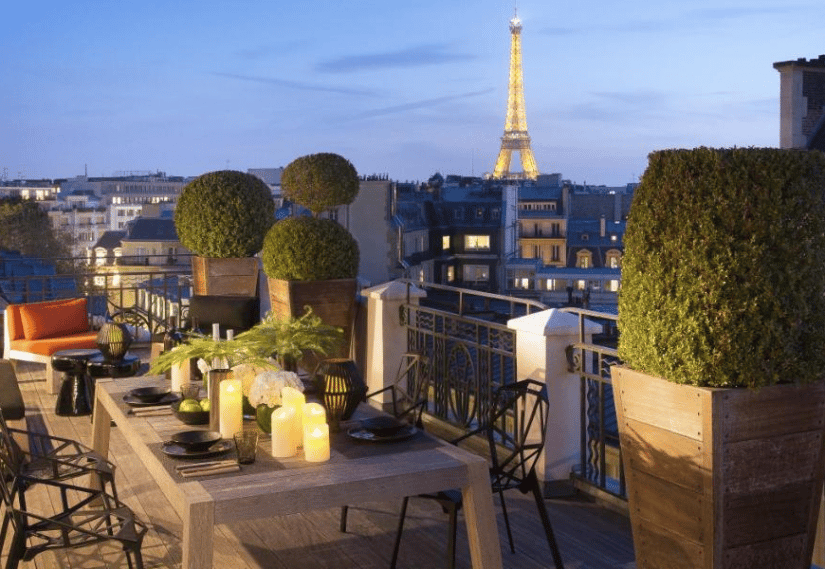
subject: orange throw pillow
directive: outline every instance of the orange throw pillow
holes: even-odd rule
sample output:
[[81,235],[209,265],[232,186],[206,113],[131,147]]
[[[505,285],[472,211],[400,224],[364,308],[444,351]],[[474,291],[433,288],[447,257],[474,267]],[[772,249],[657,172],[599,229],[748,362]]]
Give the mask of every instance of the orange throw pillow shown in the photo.
[[20,306],[20,315],[25,339],[30,340],[69,335],[87,331],[89,327],[88,318],[86,310],[87,303],[85,297],[66,302],[52,303],[42,303]]

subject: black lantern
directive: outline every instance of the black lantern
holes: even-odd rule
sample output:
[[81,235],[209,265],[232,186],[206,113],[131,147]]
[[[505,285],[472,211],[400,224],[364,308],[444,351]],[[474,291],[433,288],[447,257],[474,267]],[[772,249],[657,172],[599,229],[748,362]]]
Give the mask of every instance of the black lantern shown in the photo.
[[367,388],[353,360],[342,358],[323,359],[316,370],[314,380],[316,384],[318,396],[327,413],[328,422],[332,431],[338,431],[340,421],[349,419],[352,415],[360,402],[364,400]]
[[97,346],[107,361],[117,361],[123,358],[131,344],[133,339],[127,327],[123,324],[110,321],[103,324],[97,336],[96,341]]

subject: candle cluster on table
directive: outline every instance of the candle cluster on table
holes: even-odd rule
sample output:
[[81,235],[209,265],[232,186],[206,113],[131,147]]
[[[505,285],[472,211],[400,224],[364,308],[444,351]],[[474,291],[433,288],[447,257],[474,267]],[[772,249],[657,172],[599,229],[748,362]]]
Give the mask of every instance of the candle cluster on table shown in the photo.
[[281,394],[282,406],[274,410],[271,417],[272,433],[272,455],[277,458],[283,458],[295,456],[299,447],[303,446],[305,459],[310,462],[320,462],[328,460],[330,456],[329,427],[326,423],[326,411],[319,403],[306,403],[304,394],[297,389],[287,386],[282,389]]

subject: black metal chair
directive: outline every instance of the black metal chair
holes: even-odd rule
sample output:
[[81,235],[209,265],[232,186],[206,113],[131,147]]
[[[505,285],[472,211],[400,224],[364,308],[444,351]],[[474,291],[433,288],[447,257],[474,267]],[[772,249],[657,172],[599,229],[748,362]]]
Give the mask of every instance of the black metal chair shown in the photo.
[[[422,415],[427,405],[432,375],[427,355],[414,352],[408,352],[403,354],[395,380],[391,385],[367,394],[365,400],[388,391],[391,393],[392,401],[391,413],[395,418],[405,420],[419,428],[423,428]],[[340,526],[340,532],[347,532],[348,506],[341,507]]]
[[[54,477],[26,474],[26,467],[19,449],[6,429],[0,432],[0,495],[4,509],[3,523],[0,532],[0,543],[4,544],[9,525],[13,530],[5,569],[16,569],[21,560],[29,561],[42,552],[55,549],[79,548],[107,541],[115,541],[124,549],[129,568],[142,569],[143,565],[141,553],[142,540],[147,530],[146,526],[137,520],[131,510],[108,492],[72,483],[83,469],[75,471],[60,459],[53,460],[63,463],[49,471],[61,473]],[[59,489],[64,507],[55,513],[36,512],[26,505],[26,492],[35,485]],[[76,476],[65,478],[71,472],[77,472]]]
[[[535,466],[544,445],[549,405],[546,386],[534,380],[527,379],[515,383],[501,386],[496,392],[491,406],[488,423],[452,441],[454,445],[469,437],[483,433],[487,436],[491,457],[490,477],[492,490],[500,497],[511,552],[515,552],[504,496],[504,490],[517,489],[524,493],[532,492],[545,532],[556,569],[563,569],[563,564],[546,508],[539,481],[535,472]],[[462,496],[459,490],[451,490],[433,494],[425,494],[418,497],[436,500],[449,515],[450,529],[448,548],[449,567],[455,568],[455,550],[458,512],[462,506]],[[391,563],[391,567],[395,569],[409,497],[405,497],[403,501]]]
[[[30,486],[42,480],[65,481],[89,475],[95,476],[101,487],[117,498],[117,490],[115,484],[115,466],[104,457],[77,441],[37,432],[7,427],[2,410],[0,408],[0,436],[6,437],[10,445],[10,450],[21,474],[29,481],[22,489],[24,491]],[[28,439],[28,450],[23,450],[18,444],[14,435]],[[65,491],[61,491],[62,506],[69,507]]]

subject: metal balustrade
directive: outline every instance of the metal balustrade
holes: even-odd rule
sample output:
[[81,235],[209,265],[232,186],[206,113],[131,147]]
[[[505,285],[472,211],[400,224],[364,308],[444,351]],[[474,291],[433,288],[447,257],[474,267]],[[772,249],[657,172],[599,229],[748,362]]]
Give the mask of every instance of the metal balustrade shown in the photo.
[[[616,348],[618,336],[616,315],[576,308],[564,308],[563,311],[577,315],[579,319],[579,340],[567,348],[568,369],[580,377],[580,411],[581,429],[579,466],[571,473],[574,480],[618,498],[625,499],[626,489],[622,466],[617,422],[613,398],[610,366],[620,362]],[[585,320],[601,323],[604,333],[592,338],[591,342],[586,341]]]

